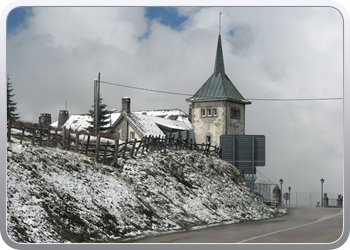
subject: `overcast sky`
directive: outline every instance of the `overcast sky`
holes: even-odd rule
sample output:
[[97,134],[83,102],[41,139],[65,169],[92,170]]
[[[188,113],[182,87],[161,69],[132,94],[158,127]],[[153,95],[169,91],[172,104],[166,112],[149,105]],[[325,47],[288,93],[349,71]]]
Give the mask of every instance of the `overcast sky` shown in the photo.
[[[19,10],[8,25],[7,48],[7,71],[13,84],[15,99],[21,117],[23,121],[37,122],[40,113],[51,113],[53,120],[57,120],[59,110],[65,109],[65,102],[70,114],[87,113],[93,103],[93,84],[100,71],[102,81],[144,88],[190,94],[194,94],[210,76],[213,72],[219,28],[219,12],[222,12],[221,33],[226,74],[245,98],[342,98],[343,94],[343,20],[340,12],[330,7],[241,7],[179,8],[107,7],[37,7]],[[343,193],[343,100],[303,101],[264,101],[252,100],[252,104],[246,107],[246,134],[266,135],[266,166],[257,168],[276,184],[282,177],[284,192],[289,185],[293,192],[320,192],[320,179],[325,178],[324,191],[330,193]],[[127,96],[131,98],[131,110],[139,110],[168,109],[178,108],[188,113],[188,104],[185,100],[186,96],[157,93],[101,84],[102,98],[108,109],[121,109],[121,98]]]

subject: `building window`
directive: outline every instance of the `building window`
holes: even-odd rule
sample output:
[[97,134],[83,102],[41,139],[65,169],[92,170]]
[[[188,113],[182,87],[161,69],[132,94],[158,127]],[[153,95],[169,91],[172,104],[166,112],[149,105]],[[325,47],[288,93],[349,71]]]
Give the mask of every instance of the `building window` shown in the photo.
[[205,116],[206,114],[206,110],[205,109],[201,109],[201,116]]
[[240,120],[240,108],[236,107],[233,107],[232,109],[231,107],[230,116],[231,119],[235,119]]
[[121,135],[120,131],[119,130],[116,134],[116,136],[119,140]]
[[213,116],[217,116],[217,108],[213,108]]
[[209,144],[211,143],[211,136],[210,135],[206,135],[206,143]]
[[134,140],[135,138],[135,132],[130,132],[130,140]]
[[207,116],[211,116],[212,115],[212,111],[211,108],[207,108]]

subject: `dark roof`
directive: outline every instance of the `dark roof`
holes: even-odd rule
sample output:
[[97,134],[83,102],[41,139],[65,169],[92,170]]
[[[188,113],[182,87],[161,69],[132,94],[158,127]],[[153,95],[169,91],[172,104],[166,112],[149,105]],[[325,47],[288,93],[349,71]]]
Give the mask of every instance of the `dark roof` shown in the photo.
[[206,100],[226,99],[246,104],[250,104],[251,102],[245,99],[236,88],[228,77],[225,73],[222,45],[221,42],[221,37],[219,34],[216,56],[215,63],[214,72],[209,78],[195,94],[191,97],[186,99],[187,101]]

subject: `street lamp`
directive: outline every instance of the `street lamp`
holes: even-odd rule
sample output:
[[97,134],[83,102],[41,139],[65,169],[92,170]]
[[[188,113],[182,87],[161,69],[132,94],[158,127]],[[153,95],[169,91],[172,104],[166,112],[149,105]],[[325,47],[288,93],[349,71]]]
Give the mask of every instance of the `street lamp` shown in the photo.
[[291,188],[290,185],[288,189],[289,191],[289,208],[290,206],[290,198],[291,200],[290,194]]
[[321,207],[323,207],[323,187],[324,179],[323,178],[320,180],[321,184]]
[[280,198],[281,202],[281,205],[283,205],[282,194],[283,194],[282,189],[283,179],[281,178],[279,182],[280,182],[281,188],[281,194]]

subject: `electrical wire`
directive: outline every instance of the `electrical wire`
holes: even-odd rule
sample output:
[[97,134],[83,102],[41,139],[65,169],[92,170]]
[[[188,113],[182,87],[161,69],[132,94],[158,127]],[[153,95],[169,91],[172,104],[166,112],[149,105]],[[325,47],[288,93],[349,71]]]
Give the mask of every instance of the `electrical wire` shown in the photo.
[[[267,98],[244,98],[247,100],[252,101],[250,100],[259,101],[315,101],[334,100],[341,100],[344,98],[340,97],[337,97],[333,98],[288,98],[284,99],[272,98],[271,99]],[[114,83],[103,81],[101,81],[99,82],[103,83],[116,86],[128,88],[140,90],[154,92],[169,94],[179,95],[188,96],[193,96],[193,94],[189,94],[174,92],[157,90],[144,88],[131,86]]]

